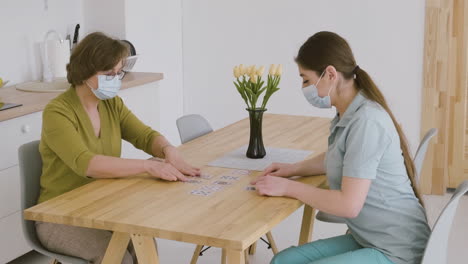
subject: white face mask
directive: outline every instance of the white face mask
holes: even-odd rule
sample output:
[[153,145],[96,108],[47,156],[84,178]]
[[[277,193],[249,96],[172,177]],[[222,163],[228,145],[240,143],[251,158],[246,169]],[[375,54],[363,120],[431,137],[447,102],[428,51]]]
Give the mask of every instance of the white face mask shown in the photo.
[[93,89],[86,81],[86,83],[91,90],[97,98],[101,100],[105,100],[110,99],[116,96],[121,87],[121,80],[116,76],[110,80],[108,80],[106,75],[98,75],[98,87],[97,89]]
[[332,88],[329,90],[328,95],[324,97],[320,97],[318,94],[317,86],[323,76],[325,72],[325,70],[321,75],[319,79],[316,84],[312,84],[302,89],[304,96],[309,103],[314,106],[320,108],[332,108],[330,94]]

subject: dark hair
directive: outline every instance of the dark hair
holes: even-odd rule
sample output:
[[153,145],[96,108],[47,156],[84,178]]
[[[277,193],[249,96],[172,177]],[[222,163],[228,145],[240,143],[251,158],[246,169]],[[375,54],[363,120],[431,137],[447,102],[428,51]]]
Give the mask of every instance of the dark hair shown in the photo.
[[68,82],[74,86],[83,84],[85,81],[100,71],[109,71],[128,56],[128,48],[122,41],[109,37],[100,32],[95,32],[88,35],[82,40],[78,44],[74,49],[71,55],[69,64],[66,65]]
[[403,153],[404,161],[407,173],[412,185],[413,190],[422,205],[423,203],[420,194],[415,183],[415,167],[410,153],[405,135],[390,109],[383,95],[367,72],[357,66],[353,53],[347,41],[337,34],[332,32],[321,31],[315,34],[308,39],[301,47],[295,60],[303,68],[314,71],[319,75],[330,65],[334,66],[338,72],[340,72],[346,80],[352,79],[355,75],[355,82],[358,90],[362,92],[366,98],[381,105],[390,116],[397,131],[400,139],[400,146]]

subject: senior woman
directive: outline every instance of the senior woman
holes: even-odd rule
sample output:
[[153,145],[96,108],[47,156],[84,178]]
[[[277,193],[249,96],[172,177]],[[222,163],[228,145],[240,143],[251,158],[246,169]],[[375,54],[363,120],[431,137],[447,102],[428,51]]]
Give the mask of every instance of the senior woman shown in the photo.
[[[85,37],[73,51],[67,69],[67,78],[71,87],[48,104],[43,113],[43,127],[39,148],[43,162],[39,203],[43,202],[100,178],[120,178],[145,173],[157,178],[170,181],[187,180],[186,176],[198,176],[200,171],[186,163],[176,149],[161,134],[142,123],[125,105],[117,94],[125,73],[122,68],[129,51],[124,43],[97,32]],[[45,247],[52,251],[85,259],[92,263],[101,263],[112,234],[108,231],[41,222],[36,222],[38,238]],[[165,162],[150,160],[120,158],[122,138],[152,156],[164,158]],[[130,249],[125,255],[123,264],[137,263]]]

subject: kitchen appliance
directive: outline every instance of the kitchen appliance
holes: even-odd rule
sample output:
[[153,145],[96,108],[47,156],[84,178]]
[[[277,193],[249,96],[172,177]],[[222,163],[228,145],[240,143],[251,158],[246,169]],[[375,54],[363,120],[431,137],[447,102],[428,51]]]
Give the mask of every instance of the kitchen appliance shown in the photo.
[[[70,44],[69,40],[66,40],[61,37],[58,32],[54,30],[49,30],[46,34],[44,38],[43,47],[43,82],[51,82],[58,78],[64,78],[67,74],[66,70],[66,66],[69,61],[70,57]],[[50,36],[54,36],[56,39],[49,39]]]

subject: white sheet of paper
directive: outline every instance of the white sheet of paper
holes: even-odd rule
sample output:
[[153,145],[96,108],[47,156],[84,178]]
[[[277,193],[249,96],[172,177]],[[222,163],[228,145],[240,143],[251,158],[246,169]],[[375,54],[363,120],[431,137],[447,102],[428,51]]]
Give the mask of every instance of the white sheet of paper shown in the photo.
[[272,163],[274,162],[289,163],[293,163],[301,161],[313,153],[313,151],[307,150],[300,150],[283,148],[279,148],[265,147],[266,151],[266,156],[261,159],[251,159],[246,157],[246,151],[248,146],[246,145],[233,151],[228,153],[222,157],[213,161],[208,164],[209,166],[239,169],[262,171]]

